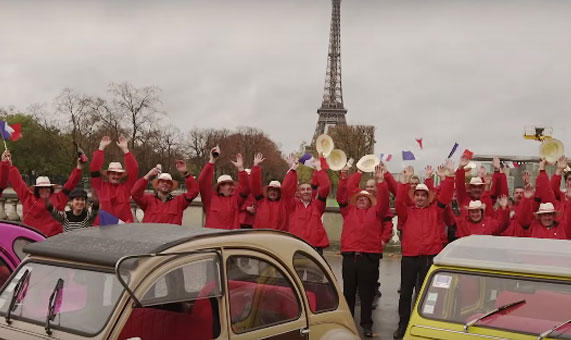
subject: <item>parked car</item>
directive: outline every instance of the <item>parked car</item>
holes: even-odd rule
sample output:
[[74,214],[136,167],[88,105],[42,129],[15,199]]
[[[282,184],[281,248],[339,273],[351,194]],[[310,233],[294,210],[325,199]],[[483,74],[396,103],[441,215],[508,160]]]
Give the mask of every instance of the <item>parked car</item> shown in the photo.
[[24,246],[30,243],[44,240],[46,236],[37,230],[15,222],[0,221],[0,287],[4,284],[11,274],[20,263],[26,255],[23,250]]
[[229,231],[199,228],[193,229],[163,224],[123,224],[82,230],[55,236],[43,242],[28,245],[24,250],[30,254],[0,294],[0,339],[140,339],[145,340],[176,339],[264,339],[287,340],[307,339],[318,340],[359,339],[356,327],[332,271],[322,257],[307,243],[287,233],[267,230],[241,230]]
[[456,240],[450,244],[436,257],[424,283],[418,302],[415,306],[404,339],[571,339],[571,241],[563,240],[485,236],[474,235]]

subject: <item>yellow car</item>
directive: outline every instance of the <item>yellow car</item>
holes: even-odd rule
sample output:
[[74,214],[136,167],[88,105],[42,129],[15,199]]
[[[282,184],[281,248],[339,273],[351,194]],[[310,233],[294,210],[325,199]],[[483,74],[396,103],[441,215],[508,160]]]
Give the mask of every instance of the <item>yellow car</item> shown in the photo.
[[178,226],[159,224],[124,224],[82,230],[58,235],[47,240],[26,246],[25,251],[29,254],[4,286],[0,294],[0,339],[17,340],[21,339],[192,340],[228,339],[245,340],[263,339],[282,340],[358,340],[358,332],[332,271],[324,260],[310,245],[287,233],[265,230],[238,230],[188,229]]
[[496,339],[571,339],[571,241],[546,239],[485,236],[470,236],[452,242],[436,257],[424,283],[403,339],[449,339],[453,340]]

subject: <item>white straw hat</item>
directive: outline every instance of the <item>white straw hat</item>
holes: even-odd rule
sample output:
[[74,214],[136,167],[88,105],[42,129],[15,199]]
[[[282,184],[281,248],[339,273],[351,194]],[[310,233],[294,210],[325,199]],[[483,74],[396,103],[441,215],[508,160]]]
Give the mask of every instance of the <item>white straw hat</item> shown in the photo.
[[35,183],[34,187],[52,187],[56,185],[52,184],[47,176],[40,176],[36,178],[36,185]]
[[483,203],[479,200],[471,200],[467,208],[469,210],[477,210],[482,209],[480,210],[485,210],[486,206],[487,205]]

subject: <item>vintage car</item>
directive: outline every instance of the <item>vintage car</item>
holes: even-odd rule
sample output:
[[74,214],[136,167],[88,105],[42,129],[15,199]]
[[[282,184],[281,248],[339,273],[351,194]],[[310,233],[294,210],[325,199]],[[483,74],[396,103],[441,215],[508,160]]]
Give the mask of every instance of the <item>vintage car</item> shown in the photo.
[[571,339],[571,241],[546,239],[487,236],[474,235],[454,241],[436,257],[425,281],[405,334],[405,339]]
[[23,249],[27,244],[40,241],[45,240],[45,235],[34,229],[14,222],[0,221],[0,286],[2,286],[26,255],[23,250]]
[[0,292],[0,339],[118,339],[167,340],[248,339],[294,340],[301,339],[323,340],[359,339],[356,327],[334,276],[326,261],[307,243],[287,233],[267,230],[242,230],[228,231],[157,224],[124,224],[82,230],[54,236],[45,241],[28,245],[25,250],[29,255]]

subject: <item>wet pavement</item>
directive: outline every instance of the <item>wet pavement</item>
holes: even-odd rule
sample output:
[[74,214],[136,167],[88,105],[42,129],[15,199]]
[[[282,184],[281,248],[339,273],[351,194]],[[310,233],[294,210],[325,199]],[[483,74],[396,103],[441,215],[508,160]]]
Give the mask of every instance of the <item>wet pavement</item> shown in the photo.
[[[373,312],[373,316],[374,324],[373,329],[376,336],[374,339],[393,339],[392,334],[396,330],[398,322],[398,302],[399,296],[398,291],[400,283],[400,255],[386,254],[381,261],[380,279],[382,296],[377,307]],[[326,253],[325,256],[332,268],[342,288],[342,281],[341,268],[342,256],[330,253]],[[355,319],[357,326],[359,325],[359,304],[357,304],[355,312]],[[362,329],[358,327],[360,331],[362,335]],[[362,339],[371,339],[367,338],[362,336]]]

